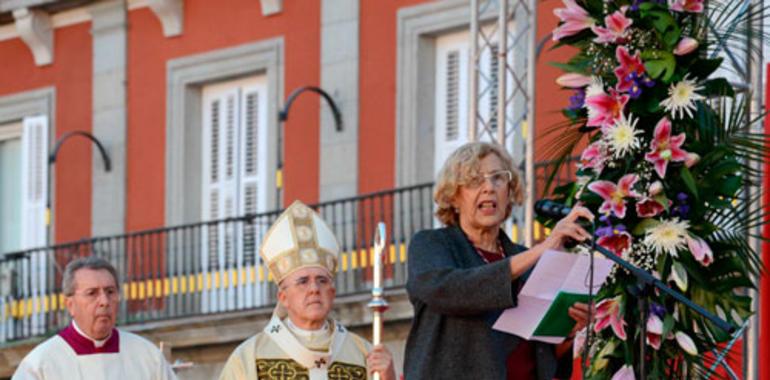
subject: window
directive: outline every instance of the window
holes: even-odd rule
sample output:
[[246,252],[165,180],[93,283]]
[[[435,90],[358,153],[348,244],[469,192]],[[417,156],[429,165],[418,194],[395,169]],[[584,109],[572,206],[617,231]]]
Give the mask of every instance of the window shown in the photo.
[[[467,31],[438,35],[435,44],[435,100],[434,117],[436,128],[434,135],[434,175],[438,173],[446,159],[453,151],[469,141],[469,118],[475,116],[469,114],[469,80],[471,62],[470,51],[470,37]],[[492,44],[492,49],[482,49],[479,63],[480,69],[478,81],[478,91],[480,95],[477,105],[480,117],[479,124],[487,123],[493,132],[497,130],[498,84],[498,71],[497,46]],[[479,141],[492,141],[490,134],[479,134]],[[486,27],[485,33],[492,33],[491,27]]]
[[[203,146],[202,205],[201,214],[204,220],[214,220],[264,212],[267,208],[267,178],[268,174],[267,159],[267,121],[266,76],[255,76],[249,78],[204,86],[202,93]],[[210,227],[204,237],[204,270],[220,270],[224,268],[241,268],[255,264],[258,238],[264,235],[263,227],[241,223],[221,223]],[[212,297],[212,303],[228,309],[234,307],[230,296]]]
[[48,181],[47,176],[47,140],[48,135],[47,118],[42,116],[24,118],[22,122],[13,123],[0,126],[0,253],[42,246],[47,244],[47,227],[46,218]]

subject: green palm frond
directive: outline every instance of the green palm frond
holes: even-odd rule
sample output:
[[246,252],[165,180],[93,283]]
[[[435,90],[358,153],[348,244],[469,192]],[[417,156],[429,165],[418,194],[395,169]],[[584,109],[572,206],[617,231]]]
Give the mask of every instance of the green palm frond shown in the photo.
[[565,162],[569,162],[570,158],[574,156],[576,148],[587,134],[579,130],[578,126],[585,124],[585,119],[568,120],[552,125],[541,135],[540,139],[549,141],[549,145],[544,149],[543,154],[545,158],[554,164],[548,167],[551,172],[547,174],[547,179],[544,188],[544,194],[548,194],[555,179]]
[[765,220],[770,216],[770,212],[754,206],[761,203],[763,192],[758,193],[737,203],[736,207],[729,207],[713,210],[707,214],[705,219],[714,229],[708,237],[709,241],[722,243],[733,247],[737,255],[748,264],[747,269],[754,274],[760,273],[763,265],[755,250],[747,241],[746,237],[753,237],[768,242],[768,238],[763,236],[759,233],[754,232],[757,228],[763,225]]
[[757,185],[761,179],[762,171],[756,164],[770,159],[770,135],[751,131],[757,126],[760,125],[765,117],[765,113],[750,117],[750,105],[748,100],[752,96],[748,94],[739,94],[734,98],[723,97],[719,99],[715,113],[709,109],[708,105],[704,104],[699,105],[697,119],[700,124],[699,129],[702,138],[716,147],[728,147],[741,164],[741,173],[745,175],[747,183]]
[[[768,10],[768,6],[752,4],[749,0],[714,0],[708,3],[707,17],[702,17],[696,34],[704,36],[713,49],[713,53],[717,54],[729,48],[746,55],[753,53],[761,53],[760,46],[770,40],[770,33],[765,32],[762,26],[765,21],[765,16]],[[755,43],[758,39],[762,43]]]

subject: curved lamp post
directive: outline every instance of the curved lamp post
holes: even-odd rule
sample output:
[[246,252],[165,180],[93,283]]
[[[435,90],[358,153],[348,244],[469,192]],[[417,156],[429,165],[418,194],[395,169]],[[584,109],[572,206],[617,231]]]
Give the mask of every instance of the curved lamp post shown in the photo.
[[336,103],[328,93],[319,87],[315,86],[304,86],[293,90],[287,99],[283,109],[278,112],[278,117],[280,128],[278,147],[278,162],[277,169],[279,180],[277,186],[277,192],[276,203],[277,209],[281,209],[281,203],[283,184],[283,177],[282,173],[283,165],[283,123],[288,120],[288,114],[291,106],[297,97],[303,92],[310,91],[320,95],[328,104],[331,109],[335,122],[335,128],[337,132],[342,132],[343,128],[342,115]]
[[[106,172],[111,172],[111,161],[104,147],[98,139],[89,132],[81,131],[71,131],[63,134],[56,142],[53,150],[49,157],[48,163],[49,179],[51,176],[51,167],[55,162],[59,151],[63,143],[73,136],[82,136],[88,139],[95,144],[100,152]],[[51,192],[51,181],[48,181],[48,191],[46,205],[46,223],[50,230],[51,200],[52,195]]]
[[105,168],[106,173],[111,171],[111,162],[109,157],[104,147],[99,140],[90,133],[83,131],[71,131],[62,135],[57,141],[52,152],[49,157],[49,165],[54,164],[56,160],[59,151],[63,143],[71,137],[76,136],[82,136],[88,139],[96,145],[100,152]]

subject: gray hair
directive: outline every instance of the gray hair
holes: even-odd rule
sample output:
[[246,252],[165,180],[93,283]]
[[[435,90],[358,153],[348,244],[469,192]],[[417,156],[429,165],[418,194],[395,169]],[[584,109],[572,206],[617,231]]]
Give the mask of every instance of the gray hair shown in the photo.
[[76,259],[68,263],[63,273],[62,286],[62,290],[65,296],[72,296],[75,292],[75,273],[79,270],[83,269],[100,270],[106,270],[111,274],[115,282],[116,286],[119,286],[117,271],[111,263],[105,259],[95,256],[89,256]]

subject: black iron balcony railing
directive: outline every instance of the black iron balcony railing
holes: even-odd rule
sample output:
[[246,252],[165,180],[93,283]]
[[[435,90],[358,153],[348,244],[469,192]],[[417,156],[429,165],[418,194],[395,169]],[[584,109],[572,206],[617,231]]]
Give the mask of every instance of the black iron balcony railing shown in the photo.
[[[148,230],[113,236],[94,238],[7,254],[0,258],[0,344],[50,333],[64,326],[68,321],[61,289],[61,278],[64,267],[72,259],[91,254],[106,258],[115,265],[122,285],[119,318],[121,325],[264,307],[274,305],[276,290],[259,258],[258,249],[263,237],[281,211],[274,211],[219,220]],[[438,225],[433,215],[433,184],[429,183],[321,203],[313,206],[332,227],[341,245],[338,273],[335,280],[338,296],[370,291],[371,283],[371,243],[376,222],[383,221],[388,225],[388,251],[385,264],[385,287],[403,286],[407,280],[406,249],[408,241],[415,232]],[[536,165],[538,194],[554,163],[543,162]],[[574,176],[572,163],[568,163],[556,176],[556,185]],[[535,235],[539,238],[548,232],[537,227]]]
[[[115,265],[122,284],[119,318],[121,324],[128,324],[269,306],[275,303],[275,289],[257,251],[262,238],[281,211],[276,211],[219,220],[90,239],[47,247],[6,254],[0,261],[0,343],[12,341],[45,334],[63,327],[68,321],[60,284],[64,266],[74,258],[92,254],[106,258]],[[385,285],[390,287],[403,285],[406,280],[406,243],[417,230],[433,227],[431,184],[423,184],[317,204],[313,206],[331,226],[340,242],[342,251],[336,282],[337,292],[342,295],[368,291],[371,285],[371,244],[375,224],[381,220],[387,223],[389,244],[385,262]]]

